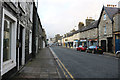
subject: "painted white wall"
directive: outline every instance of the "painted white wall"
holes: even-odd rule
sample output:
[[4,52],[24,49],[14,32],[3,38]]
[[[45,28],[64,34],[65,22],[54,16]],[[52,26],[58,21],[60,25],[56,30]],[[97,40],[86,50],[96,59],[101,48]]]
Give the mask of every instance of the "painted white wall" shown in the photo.
[[43,48],[45,48],[45,41],[43,41]]

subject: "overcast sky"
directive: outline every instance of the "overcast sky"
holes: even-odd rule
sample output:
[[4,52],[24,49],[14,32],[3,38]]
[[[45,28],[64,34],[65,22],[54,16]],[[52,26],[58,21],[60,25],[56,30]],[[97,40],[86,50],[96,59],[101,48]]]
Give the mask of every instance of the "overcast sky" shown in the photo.
[[85,24],[85,19],[88,17],[92,17],[92,18],[97,20],[99,18],[101,10],[104,4],[106,6],[108,4],[118,5],[118,1],[120,0],[38,0],[38,11],[41,21],[43,28],[46,30],[47,38],[52,38],[56,35],[54,34],[60,34],[62,35],[68,32],[74,28],[76,29],[77,29],[78,28],[74,26],[78,26],[79,21],[80,22],[84,22]]

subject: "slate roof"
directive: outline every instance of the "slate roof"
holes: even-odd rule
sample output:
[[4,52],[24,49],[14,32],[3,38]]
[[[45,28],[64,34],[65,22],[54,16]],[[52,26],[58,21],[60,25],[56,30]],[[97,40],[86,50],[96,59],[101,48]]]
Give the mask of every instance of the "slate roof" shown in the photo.
[[[89,25],[88,26],[84,26],[83,28],[80,29],[82,30],[78,30],[72,33],[70,33],[66,36],[68,37],[73,36],[73,35],[78,33],[81,32],[85,31],[95,28],[99,27],[97,26],[98,24],[98,20],[93,22]],[[64,36],[64,38],[65,38],[65,37]]]
[[87,26],[83,27],[80,31],[81,32],[95,28],[99,27],[98,26],[98,20],[93,22]]
[[113,15],[117,13],[118,13],[118,9],[120,8],[112,7],[104,7],[104,9],[111,20],[113,20]]

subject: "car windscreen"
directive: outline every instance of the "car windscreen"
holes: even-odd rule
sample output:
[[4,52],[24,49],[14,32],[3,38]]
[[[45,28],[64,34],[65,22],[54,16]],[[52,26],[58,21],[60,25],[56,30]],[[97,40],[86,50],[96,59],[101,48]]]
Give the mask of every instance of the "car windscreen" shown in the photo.
[[79,47],[82,47],[82,45],[79,45]]
[[96,48],[96,46],[91,46],[88,48]]

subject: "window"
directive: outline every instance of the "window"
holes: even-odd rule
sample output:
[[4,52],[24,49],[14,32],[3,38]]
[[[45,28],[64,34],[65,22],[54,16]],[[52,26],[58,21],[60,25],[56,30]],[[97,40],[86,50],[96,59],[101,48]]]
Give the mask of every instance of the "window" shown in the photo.
[[31,2],[30,7],[30,19],[32,23],[33,11],[33,4]]
[[106,24],[104,27],[104,34],[106,34]]
[[10,59],[11,59],[11,50],[10,52],[11,46],[11,27],[12,23],[10,21],[6,20],[4,20],[4,33],[3,46],[3,60],[4,62]]
[[106,20],[106,14],[104,14],[104,20]]
[[15,17],[8,11],[3,8],[2,24],[1,37],[1,75],[5,74],[6,73],[10,70],[16,66],[16,36],[17,32],[16,34],[17,28],[17,18]]

